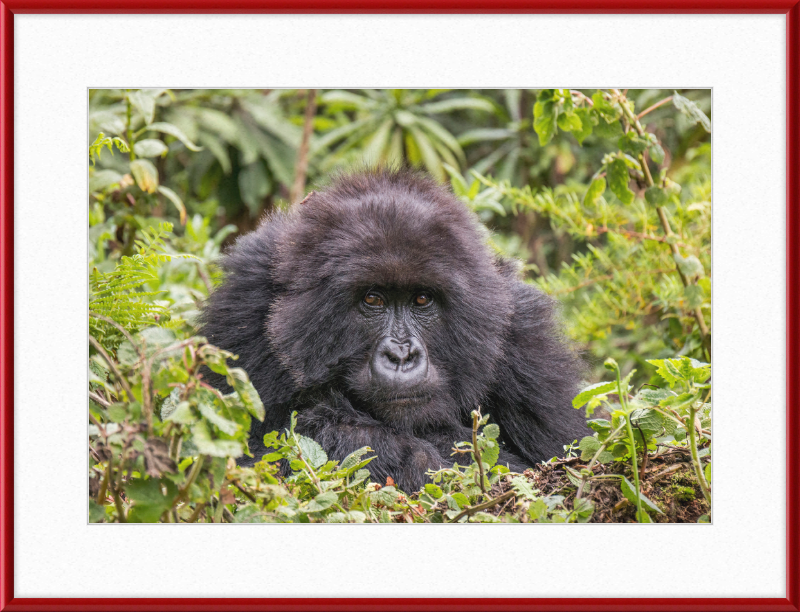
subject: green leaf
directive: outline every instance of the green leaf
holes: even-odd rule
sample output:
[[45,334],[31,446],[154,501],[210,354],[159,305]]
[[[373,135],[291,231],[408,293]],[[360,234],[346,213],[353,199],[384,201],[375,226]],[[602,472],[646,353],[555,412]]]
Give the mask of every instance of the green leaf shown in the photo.
[[538,136],[540,146],[546,145],[552,138],[557,130],[557,110],[556,105],[552,98],[553,96],[553,90],[542,90],[539,95],[537,101],[534,106],[534,129]]
[[459,144],[463,147],[478,142],[505,140],[515,136],[515,132],[505,128],[479,128],[477,129],[469,130],[459,135],[457,139]]
[[120,403],[115,403],[108,406],[107,411],[108,416],[111,422],[116,423],[123,423],[129,416],[129,412],[126,404]]
[[653,206],[661,206],[665,204],[667,200],[667,195],[665,191],[659,187],[654,186],[647,189],[645,193],[645,197],[647,202]]
[[101,522],[106,519],[106,513],[104,507],[96,503],[95,499],[89,499],[89,523],[97,523]]
[[649,141],[639,136],[635,131],[631,130],[622,136],[618,141],[619,148],[624,151],[633,155],[637,155],[644,151],[647,148]]
[[657,164],[662,164],[665,158],[665,152],[660,143],[656,142],[650,146],[649,151],[651,159]]
[[582,483],[582,478],[580,474],[574,470],[565,465],[564,467],[567,478],[571,484],[577,487],[580,487]]
[[493,440],[487,440],[484,447],[481,450],[481,461],[489,465],[490,468],[495,465],[499,457],[499,446],[497,442]]
[[199,108],[195,111],[198,118],[198,123],[206,130],[214,133],[220,137],[223,141],[229,144],[237,144],[239,140],[238,128],[235,121],[227,114],[221,111],[211,108]]
[[703,303],[704,296],[703,291],[699,286],[692,284],[684,287],[684,294],[689,308],[694,309],[700,307]]
[[179,213],[180,217],[180,223],[185,226],[186,220],[186,209],[182,200],[173,190],[162,185],[158,185],[157,191],[163,195],[175,206]]
[[701,277],[705,275],[704,269],[698,258],[694,255],[690,255],[684,258],[678,253],[674,253],[673,257],[680,270],[687,279],[692,279],[696,276]]
[[182,424],[191,424],[198,420],[197,417],[192,410],[191,405],[188,401],[176,403],[174,409],[165,412],[165,408],[168,406],[166,401],[162,407],[162,411],[161,416],[162,420],[175,422]]
[[376,130],[366,143],[363,149],[363,158],[366,164],[377,164],[385,161],[385,154],[389,146],[391,139],[392,129],[396,126],[392,117],[386,119]]
[[630,205],[634,199],[634,194],[628,186],[630,179],[627,166],[624,160],[618,158],[607,164],[607,175],[609,183],[609,187],[611,190],[623,204]]
[[709,133],[711,132],[711,121],[703,111],[692,101],[682,96],[676,92],[674,92],[672,101],[675,107],[682,113],[695,123],[700,123],[704,130]]
[[[601,447],[600,441],[596,438],[592,436],[587,436],[582,438],[578,446],[581,451],[581,461],[590,461]],[[598,455],[598,461],[601,463],[607,463],[613,459],[613,455],[606,449]]]
[[600,118],[594,127],[593,130],[596,135],[601,138],[612,139],[618,139],[623,133],[621,125],[618,120],[614,120],[609,123],[605,119]]
[[485,437],[492,440],[496,440],[500,434],[500,429],[498,425],[494,424],[488,424],[483,428],[482,432]]
[[236,434],[240,430],[240,426],[236,423],[225,418],[218,414],[214,408],[214,406],[204,401],[199,401],[198,406],[199,412],[210,422],[218,428],[222,432],[232,436]]
[[228,150],[228,145],[216,136],[204,131],[199,134],[199,141],[209,150],[220,165],[225,175],[231,174],[232,170],[232,164]]
[[457,492],[450,495],[449,497],[456,503],[458,507],[457,509],[462,509],[466,508],[469,504],[469,500],[463,493]]
[[155,193],[159,183],[158,172],[155,166],[149,161],[145,159],[137,159],[129,163],[131,172],[137,184],[141,190],[150,193]]
[[234,388],[246,410],[254,417],[260,421],[264,421],[265,413],[264,406],[255,388],[249,380],[249,378],[244,370],[240,368],[228,368],[227,373],[227,381],[230,386]]
[[647,362],[657,367],[657,374],[663,378],[672,388],[676,382],[681,379],[680,371],[668,360],[664,359],[660,360],[656,359],[657,360],[647,360]]
[[640,390],[636,397],[640,400],[651,405],[659,405],[661,401],[675,395],[667,389],[653,389],[645,388]]
[[[582,458],[584,461],[592,458],[592,457],[601,446],[601,444],[598,439],[592,436],[585,436],[580,440],[578,447],[582,452]],[[586,458],[583,457],[585,453]]]
[[538,491],[535,490],[531,484],[523,476],[517,476],[512,479],[511,484],[518,497],[532,501],[536,500]]
[[239,457],[244,453],[240,443],[233,440],[213,439],[205,421],[199,421],[191,428],[192,436],[191,440],[200,454],[208,455],[214,457]]
[[532,520],[537,521],[546,518],[548,508],[547,503],[541,498],[531,503],[528,509],[528,514]]
[[312,439],[302,435],[296,434],[300,448],[306,460],[312,468],[318,468],[328,461],[327,455],[321,446],[317,442]]
[[583,124],[579,116],[572,112],[566,113],[566,112],[559,115],[557,120],[557,124],[563,131],[576,132],[580,132],[583,128]]
[[585,388],[571,401],[574,408],[579,408],[588,402],[593,397],[617,391],[617,385],[616,381],[610,381],[597,383]]
[[642,429],[646,435],[652,435],[662,430],[665,417],[655,410],[645,409],[640,409],[632,412],[630,416],[632,425]]
[[443,493],[441,488],[434,484],[424,484],[424,488],[427,494],[431,496],[434,499],[438,499],[442,497]]
[[[157,522],[164,511],[170,508],[177,493],[177,487],[167,479],[162,480],[152,478],[145,480],[133,480],[124,485],[125,495],[133,501],[134,505],[128,515],[128,522],[153,523]],[[166,491],[166,496],[162,491],[162,486]]]
[[476,98],[464,98],[466,97],[428,103],[420,106],[421,110],[429,114],[447,113],[456,110],[477,110],[491,113],[494,109],[494,105],[487,100]]
[[131,103],[140,113],[143,117],[146,124],[151,124],[154,118],[155,108],[155,96],[150,92],[146,90],[136,90],[127,94],[127,98]]
[[606,180],[602,177],[594,179],[587,190],[582,203],[586,206],[593,206],[597,204],[597,200],[603,195],[606,189]]
[[170,123],[164,122],[156,122],[147,126],[147,129],[151,131],[156,131],[168,134],[174,137],[184,144],[190,151],[198,152],[202,150],[202,148],[191,142],[191,140],[176,126]]
[[502,523],[503,521],[499,518],[487,512],[479,511],[469,517],[468,522],[477,523]]
[[601,116],[608,124],[617,123],[622,114],[622,110],[618,103],[606,100],[601,91],[597,91],[592,97],[593,105],[593,110]]
[[368,446],[364,446],[349,454],[342,462],[339,469],[343,471],[350,472],[358,469],[359,464],[363,463],[361,458],[366,454],[374,451]]
[[387,506],[392,506],[399,495],[394,486],[387,486],[375,491],[370,492],[370,498],[373,503],[380,504]]
[[122,175],[115,171],[111,170],[100,170],[95,172],[90,176],[89,183],[89,188],[90,192],[95,192],[102,191],[111,186],[119,183],[122,179]]
[[597,122],[597,118],[596,114],[592,114],[590,110],[585,108],[579,108],[575,110],[575,115],[580,119],[581,123],[580,129],[572,130],[572,132],[581,147],[583,142],[588,136],[592,134],[593,128]]
[[577,516],[577,522],[582,523],[588,522],[593,514],[595,508],[593,503],[590,499],[582,498],[575,501],[573,509]]
[[299,508],[301,511],[310,512],[315,512],[322,511],[330,507],[334,504],[338,502],[339,494],[334,491],[328,491],[319,494],[304,507]]
[[164,142],[158,139],[143,139],[135,143],[133,149],[137,157],[156,157],[165,155],[167,153],[168,149]]
[[587,425],[593,430],[600,433],[610,432],[611,428],[611,424],[608,420],[604,419],[593,419],[587,421]]
[[238,182],[240,193],[242,200],[247,206],[249,210],[253,215],[257,215],[261,210],[265,198],[270,192],[272,185],[261,161],[257,161],[243,168],[238,175]]
[[[625,496],[631,503],[636,504],[636,493],[634,485],[625,477],[623,475],[621,486],[622,491]],[[643,506],[652,511],[661,514],[663,514],[662,510],[653,502],[643,494],[640,492],[639,497]]]
[[352,510],[346,513],[338,512],[332,513],[326,516],[326,521],[330,523],[363,523],[366,519],[366,514],[357,510]]

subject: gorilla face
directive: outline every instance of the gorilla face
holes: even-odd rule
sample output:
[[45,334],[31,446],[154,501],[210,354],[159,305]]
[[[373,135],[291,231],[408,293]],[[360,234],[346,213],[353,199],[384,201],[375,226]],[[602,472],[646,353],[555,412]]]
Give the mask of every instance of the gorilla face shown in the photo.
[[438,367],[431,362],[425,340],[431,333],[432,328],[440,323],[441,311],[431,289],[409,289],[375,286],[363,296],[358,308],[363,319],[364,333],[372,339],[370,349],[356,369],[350,383],[358,402],[382,420],[400,423],[415,423],[414,414],[424,414],[426,406],[431,403],[435,395],[443,392]]
[[[392,476],[403,488],[414,490],[424,482],[426,471],[449,463],[453,442],[470,438],[470,412],[480,406],[500,425],[505,446],[499,460],[517,470],[561,451],[561,446],[582,433],[582,418],[570,406],[579,373],[578,362],[560,335],[551,299],[518,278],[515,266],[489,253],[481,224],[462,203],[428,177],[415,172],[379,170],[342,177],[285,213],[273,213],[254,233],[241,237],[222,261],[226,277],[205,306],[202,332],[210,341],[238,355],[267,408],[265,422],[252,424],[250,450],[255,456],[242,462],[251,463],[263,455],[263,434],[287,427],[291,411],[298,412],[298,431],[317,440],[332,459],[341,459],[361,446],[371,446],[379,457],[369,465],[374,477]],[[209,372],[208,381],[227,391],[225,381]]]
[[328,191],[313,195],[287,219],[275,248],[280,258],[275,264],[274,278],[281,290],[267,317],[266,331],[273,350],[300,388],[334,387],[357,408],[393,426],[416,431],[457,423],[477,405],[488,386],[502,351],[503,327],[510,310],[509,289],[486,249],[477,220],[456,199],[440,197],[440,191],[422,193],[401,182],[378,193],[372,188],[355,191]]

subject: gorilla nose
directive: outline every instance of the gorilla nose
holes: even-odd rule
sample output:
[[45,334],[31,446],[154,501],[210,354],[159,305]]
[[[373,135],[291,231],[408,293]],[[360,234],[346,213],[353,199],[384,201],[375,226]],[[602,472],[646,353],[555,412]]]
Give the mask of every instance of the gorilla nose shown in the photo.
[[413,337],[401,341],[391,337],[386,337],[379,342],[372,364],[373,375],[385,382],[397,384],[408,385],[420,382],[426,378],[428,369],[428,361],[425,349],[421,343]]

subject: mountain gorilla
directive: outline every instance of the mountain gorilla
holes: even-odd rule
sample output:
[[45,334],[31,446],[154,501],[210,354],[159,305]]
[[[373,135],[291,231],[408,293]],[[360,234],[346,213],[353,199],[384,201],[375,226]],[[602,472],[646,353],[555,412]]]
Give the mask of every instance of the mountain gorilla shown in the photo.
[[[579,436],[584,426],[581,414],[571,407],[580,364],[560,335],[551,298],[520,280],[516,265],[490,254],[480,222],[458,199],[425,175],[407,170],[374,170],[341,177],[288,212],[271,214],[257,230],[239,239],[222,262],[226,277],[205,306],[202,333],[213,343],[238,355],[267,409],[264,423],[253,422],[249,447],[255,458],[243,458],[250,465],[264,455],[263,434],[288,427],[291,411],[298,411],[297,432],[317,440],[332,459],[340,460],[361,446],[370,446],[378,456],[368,467],[376,481],[391,476],[402,489],[414,492],[426,482],[426,471],[452,464],[451,452],[454,442],[471,439],[471,411],[480,406],[502,429],[500,461],[515,471],[562,452],[562,445]],[[211,383],[227,390],[224,380],[211,374]]]

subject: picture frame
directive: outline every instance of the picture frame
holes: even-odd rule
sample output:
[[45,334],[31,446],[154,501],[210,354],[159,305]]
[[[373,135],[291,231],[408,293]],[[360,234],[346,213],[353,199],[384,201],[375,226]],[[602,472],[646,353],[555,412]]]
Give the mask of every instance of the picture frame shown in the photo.
[[[2,75],[0,98],[0,322],[0,401],[2,405],[0,436],[0,611],[25,610],[363,610],[766,610],[800,610],[800,510],[797,485],[800,481],[798,438],[800,427],[798,348],[800,344],[798,269],[800,262],[800,32],[800,2],[732,2],[728,0],[675,1],[571,0],[564,4],[510,0],[497,4],[474,0],[436,0],[424,3],[402,0],[381,3],[308,0],[265,2],[242,0],[223,6],[208,0],[172,0],[168,2],[119,0],[103,3],[86,0],[46,2],[40,0],[0,1],[0,39]],[[15,402],[25,390],[15,387],[15,359],[21,348],[15,345],[15,258],[15,133],[15,14],[161,14],[269,13],[278,14],[665,14],[765,14],[786,16],[786,254],[786,327],[785,392],[786,420],[785,597],[659,597],[654,594],[636,597],[440,597],[369,597],[368,589],[361,596],[243,598],[227,592],[224,597],[26,597],[15,594],[15,565],[20,551],[15,549],[15,512],[22,508],[15,501],[15,480],[19,478],[15,462]],[[483,531],[470,537],[486,537]]]

